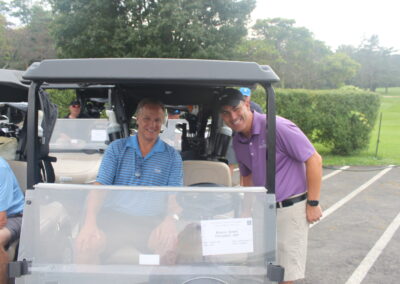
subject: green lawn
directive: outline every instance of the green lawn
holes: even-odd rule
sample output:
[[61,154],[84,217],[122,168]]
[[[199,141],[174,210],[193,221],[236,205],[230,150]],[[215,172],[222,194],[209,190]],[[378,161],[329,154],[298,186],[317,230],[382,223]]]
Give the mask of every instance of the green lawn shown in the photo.
[[324,161],[324,165],[387,165],[391,164],[400,165],[400,88],[390,88],[386,94],[384,89],[378,89],[377,92],[382,95],[382,98],[380,111],[382,114],[382,122],[380,134],[380,140],[377,157],[375,156],[377,143],[379,123],[379,116],[371,137],[369,148],[351,156],[339,156],[329,154],[329,150],[321,145],[316,145],[317,150],[322,154]]

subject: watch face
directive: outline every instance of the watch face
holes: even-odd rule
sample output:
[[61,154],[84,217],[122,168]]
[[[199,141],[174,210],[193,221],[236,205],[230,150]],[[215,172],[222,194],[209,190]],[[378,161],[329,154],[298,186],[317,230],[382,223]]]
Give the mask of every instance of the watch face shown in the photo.
[[319,201],[317,200],[307,200],[307,203],[311,206],[318,206],[319,205]]

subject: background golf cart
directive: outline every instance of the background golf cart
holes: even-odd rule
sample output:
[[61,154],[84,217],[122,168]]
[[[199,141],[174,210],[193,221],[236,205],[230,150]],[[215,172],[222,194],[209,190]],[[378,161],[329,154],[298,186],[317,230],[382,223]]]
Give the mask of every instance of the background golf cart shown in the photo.
[[[0,156],[6,159],[16,176],[20,186],[24,193],[27,187],[27,165],[26,158],[27,122],[28,98],[29,82],[23,82],[22,77],[24,71],[14,70],[0,69]],[[49,136],[57,114],[53,115],[56,110],[55,106],[51,105],[44,94],[39,94],[40,100],[40,109],[47,109],[46,116],[42,115],[41,116],[38,128],[40,135],[37,139],[41,142],[38,157],[39,179],[43,182],[50,182],[54,181],[54,175],[48,155],[48,143],[43,143]],[[16,260],[16,250],[18,245],[18,241],[14,241],[7,250],[11,260]]]
[[[280,281],[283,275],[282,270],[274,266],[276,244],[275,213],[275,125],[274,94],[271,84],[279,79],[268,66],[260,66],[254,63],[196,60],[150,59],[75,59],[71,60],[46,60],[29,68],[23,77],[32,81],[29,94],[29,116],[28,135],[33,138],[28,141],[28,186],[27,199],[24,215],[19,262],[12,266],[11,275],[26,274],[17,280],[23,283],[49,282],[66,283],[108,283],[112,281],[123,283],[263,283],[269,280]],[[184,161],[185,184],[190,185],[201,182],[214,184],[204,187],[183,187],[179,188],[103,186],[50,184],[39,184],[37,166],[39,141],[37,137],[37,116],[38,92],[48,84],[63,84],[67,83],[79,84],[83,88],[93,85],[105,87],[95,95],[108,99],[120,128],[114,128],[115,132],[109,131],[110,138],[128,137],[130,120],[140,99],[147,97],[157,98],[166,104],[174,106],[197,106],[198,113],[188,112],[186,116],[187,125],[182,128],[181,154]],[[47,241],[53,236],[43,233],[40,228],[44,206],[55,202],[69,217],[69,223],[58,224],[56,230],[72,242],[77,235],[84,210],[86,195],[91,189],[108,191],[107,199],[121,194],[132,195],[141,190],[150,195],[160,191],[174,192],[183,211],[177,226],[179,230],[177,260],[174,265],[163,265],[164,255],[152,255],[143,247],[125,248],[120,255],[111,254],[99,265],[78,265],[73,263],[73,246],[68,247],[66,242],[62,246],[50,247]],[[268,194],[264,188],[232,188],[222,182],[223,187],[214,187],[220,184],[220,176],[225,175],[230,177],[229,168],[223,163],[224,155],[220,143],[224,141],[220,132],[222,125],[216,105],[218,95],[227,87],[250,86],[259,83],[266,89],[268,96]],[[253,215],[242,219],[240,203],[244,193],[251,193],[253,197]],[[208,174],[218,170],[221,175],[214,181]],[[194,173],[194,181],[186,180],[190,172]],[[211,126],[206,130],[210,118]],[[88,96],[93,96],[93,89]],[[137,232],[143,229],[138,227]]]

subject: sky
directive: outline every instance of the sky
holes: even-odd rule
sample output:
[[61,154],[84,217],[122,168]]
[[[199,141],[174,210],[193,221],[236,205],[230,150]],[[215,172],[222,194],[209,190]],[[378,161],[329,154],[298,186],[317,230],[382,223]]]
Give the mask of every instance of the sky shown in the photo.
[[392,47],[400,53],[400,17],[399,15],[398,0],[299,0],[257,0],[257,5],[251,16],[252,20],[279,17],[289,19],[294,19],[297,27],[305,27],[314,34],[314,38],[322,41],[334,51],[339,46],[343,44],[357,47],[364,38],[369,38],[375,34],[379,36],[380,46],[388,48]]

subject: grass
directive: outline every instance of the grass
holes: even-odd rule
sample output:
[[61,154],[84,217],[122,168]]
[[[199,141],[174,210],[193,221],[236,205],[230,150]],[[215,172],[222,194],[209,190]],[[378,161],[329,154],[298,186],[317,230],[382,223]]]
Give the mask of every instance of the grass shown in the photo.
[[390,165],[388,164],[400,165],[400,88],[389,88],[387,94],[383,88],[381,89],[377,89],[377,93],[381,94],[382,98],[381,102],[380,113],[382,113],[382,121],[380,133],[380,138],[377,155],[375,157],[377,144],[379,124],[379,116],[372,133],[370,143],[368,149],[359,152],[350,156],[340,156],[330,154],[328,149],[322,145],[317,144],[315,145],[318,151],[323,157],[325,166],[335,165],[337,166],[344,165]]

